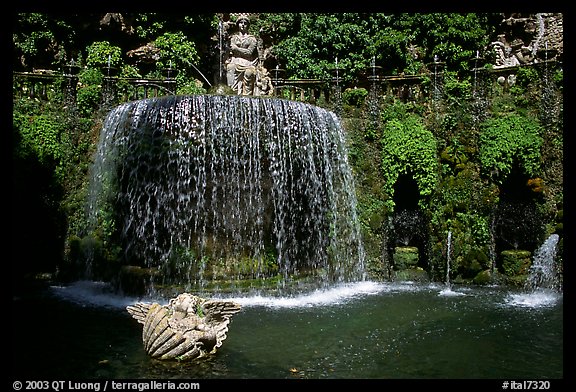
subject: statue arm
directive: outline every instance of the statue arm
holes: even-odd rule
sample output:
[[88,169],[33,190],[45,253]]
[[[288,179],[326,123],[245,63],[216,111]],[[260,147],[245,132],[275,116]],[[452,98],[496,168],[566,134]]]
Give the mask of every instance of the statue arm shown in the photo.
[[242,55],[242,57],[249,56],[250,56],[255,52],[256,46],[257,43],[255,38],[251,37],[249,41],[249,45],[246,47],[239,46],[236,39],[232,39],[231,42],[231,48],[233,52]]

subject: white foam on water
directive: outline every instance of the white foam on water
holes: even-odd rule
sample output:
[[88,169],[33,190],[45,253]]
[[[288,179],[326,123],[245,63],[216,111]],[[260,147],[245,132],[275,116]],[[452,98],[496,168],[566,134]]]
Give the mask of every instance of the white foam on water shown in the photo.
[[439,296],[450,297],[465,296],[466,294],[462,292],[458,291],[455,291],[450,288],[447,287],[443,289],[438,293]]
[[506,297],[505,302],[506,305],[522,307],[533,308],[537,308],[554,306],[560,299],[563,296],[559,293],[551,290],[538,290],[528,293],[518,293],[510,294]]
[[[212,299],[224,299],[234,301],[244,306],[262,306],[276,308],[290,308],[337,305],[356,298],[383,293],[414,291],[421,289],[421,287],[410,282],[396,283],[391,284],[371,281],[358,282],[341,284],[329,288],[319,289],[310,292],[291,295],[279,296],[260,294],[248,294],[244,296],[219,297],[216,293]],[[52,291],[57,297],[81,306],[104,307],[123,309],[127,306],[139,302],[167,304],[168,300],[162,298],[136,297],[125,296],[119,293],[115,293],[110,285],[106,282],[83,280],[64,286],[51,286]]]
[[122,309],[129,305],[139,302],[152,302],[152,300],[134,297],[125,296],[114,292],[109,283],[98,281],[81,280],[83,281],[77,281],[69,285],[63,286],[51,286],[51,290],[57,297],[82,306],[105,307]]
[[411,291],[418,290],[418,286],[415,286],[406,281],[404,284],[390,284],[372,281],[363,281],[338,285],[328,288],[318,289],[308,293],[297,294],[292,296],[269,296],[258,294],[255,295],[225,298],[234,301],[244,306],[261,306],[275,308],[290,308],[338,305],[359,297],[379,294],[384,292],[407,291]]

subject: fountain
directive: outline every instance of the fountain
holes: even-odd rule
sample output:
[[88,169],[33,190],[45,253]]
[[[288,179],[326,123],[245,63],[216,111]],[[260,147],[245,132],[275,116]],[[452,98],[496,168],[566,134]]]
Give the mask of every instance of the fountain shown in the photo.
[[374,55],[371,60],[370,66],[368,70],[370,74],[367,79],[371,82],[369,93],[367,100],[368,110],[370,122],[368,126],[370,130],[373,137],[377,137],[378,131],[380,124],[380,105],[379,98],[381,94],[379,87],[379,83],[380,79],[379,71],[381,67],[376,66],[376,60]]
[[223,83],[224,77],[224,26],[221,18],[218,25],[218,47],[219,51],[218,68],[218,73],[217,84],[219,85]]
[[341,79],[342,79],[340,70],[343,70],[339,66],[338,61],[338,57],[335,57],[335,66],[332,71],[333,75],[332,81],[333,85],[334,103],[334,107],[333,111],[339,115],[342,113],[342,88],[340,84]]
[[446,268],[446,279],[445,283],[447,288],[450,289],[451,285],[450,281],[451,253],[451,247],[452,233],[450,230],[448,233],[447,240],[446,261],[447,259]]
[[562,291],[561,283],[559,277],[556,261],[557,248],[559,240],[558,234],[551,234],[548,238],[538,249],[534,255],[532,264],[529,270],[529,275],[525,285],[526,289],[530,291],[545,290],[550,290],[558,292]]
[[555,127],[561,117],[559,108],[558,99],[555,92],[557,88],[553,75],[553,72],[557,70],[555,62],[549,58],[549,54],[555,52],[553,49],[549,50],[547,41],[545,41],[545,50],[541,50],[543,59],[541,73],[542,71],[542,93],[540,99],[540,120],[545,127],[549,129]]
[[115,98],[115,88],[113,79],[117,75],[118,71],[117,67],[112,66],[112,60],[111,55],[108,55],[107,63],[106,67],[103,67],[104,75],[104,81],[105,81],[103,89],[103,102],[102,106],[105,108],[110,108],[114,104]]
[[433,76],[432,97],[435,104],[439,104],[443,96],[443,75],[445,63],[441,61],[438,55],[434,55],[434,60],[432,64],[433,68]]
[[124,264],[150,271],[155,284],[181,283],[202,290],[209,282],[246,280],[279,279],[281,286],[297,277],[314,277],[315,284],[362,280],[364,272],[362,246],[357,222],[353,179],[348,163],[343,131],[335,114],[312,105],[273,98],[256,98],[237,96],[174,96],[137,101],[120,105],[110,112],[103,126],[94,166],[90,197],[89,217],[94,227],[111,216],[115,223]]
[[532,263],[529,269],[529,273],[524,285],[524,292],[510,295],[508,302],[516,306],[521,306],[535,308],[546,306],[552,306],[556,304],[562,296],[562,290],[561,275],[558,269],[558,264],[556,260],[559,238],[559,234],[552,234],[546,240],[534,253]]
[[445,284],[443,289],[439,293],[440,296],[460,296],[465,294],[461,292],[455,291],[452,289],[452,285],[450,277],[451,269],[452,247],[452,232],[453,231],[449,230],[447,235],[446,262],[446,271]]

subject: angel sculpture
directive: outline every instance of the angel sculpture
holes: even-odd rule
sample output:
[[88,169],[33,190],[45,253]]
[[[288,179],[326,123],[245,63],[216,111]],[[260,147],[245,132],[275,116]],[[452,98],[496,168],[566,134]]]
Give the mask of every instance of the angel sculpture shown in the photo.
[[187,293],[183,293],[170,300],[168,305],[161,305],[157,303],[137,303],[126,308],[133,318],[143,325],[143,332],[142,337],[145,350],[151,357],[164,360],[171,359],[186,360],[200,358],[216,352],[226,338],[229,324],[233,315],[240,311],[240,305],[232,301],[218,300],[209,300]]

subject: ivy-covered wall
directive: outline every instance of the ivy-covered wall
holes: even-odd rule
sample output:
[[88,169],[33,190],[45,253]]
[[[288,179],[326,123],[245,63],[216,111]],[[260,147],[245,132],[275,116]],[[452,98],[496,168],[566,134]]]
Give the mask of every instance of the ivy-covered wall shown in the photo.
[[[502,265],[502,251],[520,246],[531,252],[552,233],[563,234],[563,130],[562,69],[555,63],[547,67],[521,67],[513,70],[516,76],[514,84],[500,84],[499,73],[486,69],[478,80],[471,74],[444,73],[443,78],[444,94],[439,97],[434,95],[432,82],[423,78],[421,95],[411,98],[382,93],[376,96],[361,88],[343,91],[341,119],[349,138],[349,152],[357,188],[358,210],[371,278],[392,279],[403,277],[394,268],[394,223],[407,205],[418,210],[419,228],[427,238],[419,243],[418,277],[441,281],[445,279],[447,255],[450,251],[452,279],[480,283],[490,281],[497,277],[513,283],[522,280]],[[22,252],[22,273],[58,270],[61,278],[73,278],[84,249],[91,249],[103,267],[100,275],[108,276],[118,268],[118,249],[104,240],[113,236],[114,228],[110,222],[102,222],[102,235],[90,239],[99,243],[85,244],[85,200],[90,164],[105,111],[99,111],[101,100],[100,86],[101,76],[97,70],[88,68],[81,75],[76,107],[70,107],[65,97],[65,81],[57,80],[47,88],[48,100],[29,99],[15,78],[13,125],[14,190],[13,213],[19,234],[13,244],[15,254]],[[517,222],[515,232],[507,238],[500,238],[509,221]],[[523,204],[519,214],[509,209],[512,203]],[[451,236],[451,249],[446,248],[449,232]],[[336,102],[322,102],[330,109]],[[520,236],[532,236],[530,241],[521,240]],[[401,198],[410,198],[412,205]]]
[[[399,175],[410,175],[417,185],[415,198],[426,222],[429,240],[419,252],[427,255],[426,271],[429,279],[443,281],[446,275],[448,255],[450,251],[450,277],[458,281],[485,283],[498,279],[508,283],[523,282],[523,276],[516,276],[503,266],[502,252],[508,249],[522,249],[532,253],[552,233],[562,234],[563,180],[557,165],[562,158],[562,71],[560,67],[519,67],[511,71],[516,77],[514,85],[499,83],[499,74],[487,69],[481,74],[482,80],[445,73],[444,78],[444,93],[441,99],[404,100],[399,97],[384,97],[379,100],[379,119],[375,130],[373,116],[367,113],[374,104],[369,102],[371,93],[361,105],[344,102],[344,123],[350,137],[350,156],[356,175],[359,212],[370,267],[375,276],[392,277],[390,264],[394,259],[394,219]],[[449,232],[451,236],[451,248],[447,248]],[[480,86],[482,95],[472,86]]]

